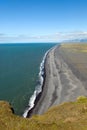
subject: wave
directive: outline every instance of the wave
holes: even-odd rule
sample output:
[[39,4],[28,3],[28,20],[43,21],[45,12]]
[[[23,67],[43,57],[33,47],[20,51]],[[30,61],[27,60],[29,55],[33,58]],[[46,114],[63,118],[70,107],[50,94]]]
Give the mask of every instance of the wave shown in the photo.
[[26,118],[28,114],[29,111],[34,107],[36,98],[37,98],[38,94],[42,92],[42,88],[44,81],[44,70],[45,64],[45,60],[47,56],[47,55],[52,48],[50,49],[46,52],[40,65],[40,69],[39,73],[38,77],[39,75],[39,82],[35,89],[35,90],[29,101],[28,107],[24,112],[23,117]]

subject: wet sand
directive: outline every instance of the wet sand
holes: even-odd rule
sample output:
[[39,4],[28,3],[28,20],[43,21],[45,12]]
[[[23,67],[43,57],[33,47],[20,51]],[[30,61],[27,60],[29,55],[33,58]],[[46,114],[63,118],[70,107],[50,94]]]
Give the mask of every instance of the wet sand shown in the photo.
[[[79,78],[81,74],[77,71],[79,70],[73,67],[74,65],[73,60],[71,63],[69,58],[68,57],[71,58],[72,60],[73,52],[72,55],[69,51],[67,55],[64,54],[68,51],[64,52],[63,49],[62,50],[61,46],[56,46],[51,50],[47,56],[45,65],[45,69],[46,73],[45,82],[43,87],[43,91],[40,97],[40,98],[37,103],[31,114],[31,115],[40,114],[44,114],[42,113],[46,112],[49,107],[54,106],[67,101],[74,101],[77,97],[82,95],[87,96],[87,93],[86,84],[83,79],[84,78]],[[78,61],[78,56],[77,59]],[[71,55],[69,55],[70,53]],[[76,56],[75,57],[76,59]]]

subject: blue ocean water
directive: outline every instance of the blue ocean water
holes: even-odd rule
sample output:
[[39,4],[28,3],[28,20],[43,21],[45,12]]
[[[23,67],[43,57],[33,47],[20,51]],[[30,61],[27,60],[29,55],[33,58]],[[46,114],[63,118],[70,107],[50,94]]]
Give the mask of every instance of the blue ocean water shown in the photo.
[[33,93],[35,89],[35,87],[38,83],[38,76],[40,64],[46,51],[55,45],[56,44],[48,43],[33,43],[29,44],[0,44],[0,100],[4,100],[9,101],[14,109],[15,113],[19,115],[22,115],[25,109],[28,104],[29,100]]

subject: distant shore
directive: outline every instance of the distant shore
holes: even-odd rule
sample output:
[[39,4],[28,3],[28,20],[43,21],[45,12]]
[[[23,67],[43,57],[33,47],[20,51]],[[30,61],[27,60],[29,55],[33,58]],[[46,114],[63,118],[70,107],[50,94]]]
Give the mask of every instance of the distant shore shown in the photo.
[[44,74],[45,81],[43,86],[43,90],[42,93],[40,93],[36,100],[35,104],[36,104],[34,108],[29,112],[28,117],[32,115],[38,114],[42,114],[47,111],[48,108],[52,106],[54,106],[67,101],[72,101],[76,99],[77,97],[82,95],[87,96],[87,91],[85,86],[84,85],[83,80],[79,79],[78,76],[78,72],[77,70],[75,74],[74,71],[73,67],[68,64],[68,60],[67,56],[65,57],[64,58],[64,53],[62,51],[61,46],[56,46],[58,47],[54,47],[48,54],[46,58],[45,65],[45,76]]

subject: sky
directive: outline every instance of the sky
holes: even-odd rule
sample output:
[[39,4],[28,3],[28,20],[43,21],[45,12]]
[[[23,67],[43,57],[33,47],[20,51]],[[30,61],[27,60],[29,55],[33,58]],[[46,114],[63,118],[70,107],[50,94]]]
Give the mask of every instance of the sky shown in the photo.
[[57,42],[70,39],[81,38],[87,38],[87,0],[0,0],[0,43],[9,42]]

